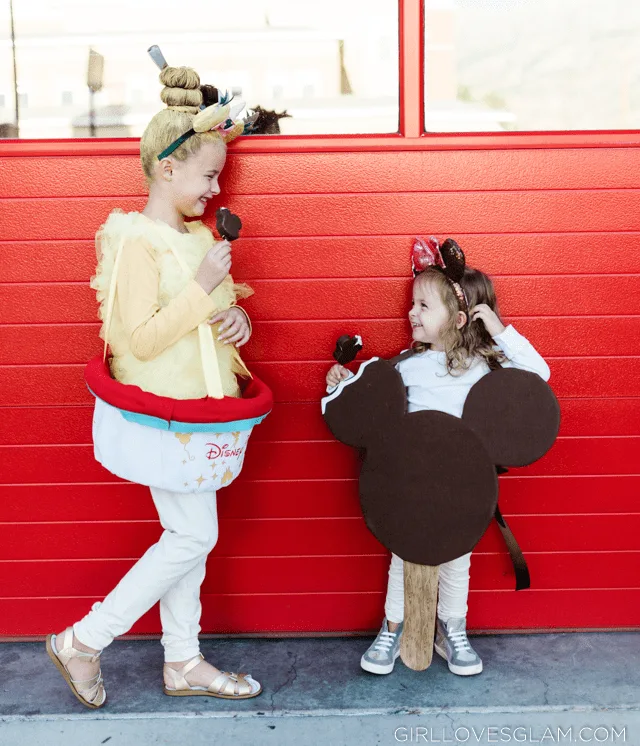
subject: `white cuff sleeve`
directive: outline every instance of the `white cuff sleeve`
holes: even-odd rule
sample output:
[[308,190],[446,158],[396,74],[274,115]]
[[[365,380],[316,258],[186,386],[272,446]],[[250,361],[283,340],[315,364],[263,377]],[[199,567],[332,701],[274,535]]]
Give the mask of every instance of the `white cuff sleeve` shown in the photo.
[[516,331],[513,325],[509,325],[502,333],[493,337],[494,340],[507,357],[511,357],[531,345],[526,338]]
[[[335,385],[337,386],[327,386],[326,389],[326,393],[329,394],[333,393],[339,384]],[[355,377],[353,373],[349,371],[349,373],[348,377],[343,380],[348,380],[353,377]]]

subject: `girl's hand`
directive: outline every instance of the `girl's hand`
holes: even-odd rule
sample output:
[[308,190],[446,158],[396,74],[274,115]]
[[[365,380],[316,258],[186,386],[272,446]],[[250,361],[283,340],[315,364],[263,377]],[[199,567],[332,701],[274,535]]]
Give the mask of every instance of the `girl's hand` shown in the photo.
[[344,367],[336,363],[328,372],[326,378],[326,382],[328,386],[334,386],[338,385],[342,381],[349,377],[349,371]]
[[231,246],[229,242],[225,240],[216,243],[207,253],[203,259],[195,275],[195,280],[203,289],[208,295],[221,284],[229,273],[231,268]]
[[245,344],[249,340],[251,333],[247,318],[243,312],[237,307],[232,307],[210,318],[208,323],[213,324],[220,323],[218,331],[218,340],[222,341],[226,344],[233,343],[236,347],[240,347]]
[[470,311],[472,321],[481,320],[489,334],[494,337],[504,332],[506,328],[502,323],[496,313],[486,304],[478,304]]

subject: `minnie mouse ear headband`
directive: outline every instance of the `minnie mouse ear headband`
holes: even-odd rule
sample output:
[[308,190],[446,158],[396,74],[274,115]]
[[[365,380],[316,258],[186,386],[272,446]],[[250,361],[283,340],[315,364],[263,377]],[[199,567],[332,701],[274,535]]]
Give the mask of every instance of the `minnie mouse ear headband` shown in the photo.
[[426,237],[416,237],[411,254],[413,276],[415,277],[429,267],[434,267],[443,273],[449,282],[456,296],[460,310],[464,312],[469,320],[469,311],[468,302],[460,281],[463,277],[466,263],[463,251],[453,239],[447,238],[441,246],[437,238],[430,236]]
[[[158,161],[165,158],[175,151],[178,147],[195,134],[210,131],[217,131],[223,141],[227,144],[239,136],[251,132],[259,114],[251,114],[243,118],[235,119],[245,107],[244,102],[240,101],[231,106],[232,97],[226,91],[221,97],[214,86],[204,85],[201,88],[204,102],[199,113],[195,116],[192,128],[175,140],[157,156]],[[164,69],[168,64],[157,44],[153,46],[147,51],[160,70]]]

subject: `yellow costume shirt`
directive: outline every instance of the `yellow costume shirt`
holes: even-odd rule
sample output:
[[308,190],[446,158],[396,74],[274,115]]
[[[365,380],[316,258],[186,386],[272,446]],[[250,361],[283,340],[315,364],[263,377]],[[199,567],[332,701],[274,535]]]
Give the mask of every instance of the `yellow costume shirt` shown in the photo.
[[[186,223],[188,233],[182,234],[161,221],[153,220],[140,213],[114,210],[96,235],[98,266],[90,286],[97,291],[100,318],[104,323],[111,277],[118,248],[123,244],[116,284],[115,304],[107,339],[112,352],[111,373],[121,383],[135,385],[148,392],[177,399],[195,399],[207,396],[202,366],[197,326],[212,316],[235,305],[237,299],[252,294],[247,286],[235,285],[230,274],[209,296],[193,278],[202,260],[215,241],[211,231],[200,221]],[[236,374],[247,374],[235,345],[215,341],[224,395],[240,397]],[[182,269],[171,251],[171,245],[190,269],[189,275]],[[105,323],[99,335],[104,339]],[[217,335],[217,326],[213,326],[214,340]]]

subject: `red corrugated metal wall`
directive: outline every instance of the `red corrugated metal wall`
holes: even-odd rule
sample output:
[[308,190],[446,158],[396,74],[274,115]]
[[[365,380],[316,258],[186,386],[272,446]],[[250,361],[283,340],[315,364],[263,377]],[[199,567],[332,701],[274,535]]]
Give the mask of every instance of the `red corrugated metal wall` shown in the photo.
[[[501,504],[529,560],[534,588],[514,593],[510,563],[493,524],[473,554],[469,628],[477,629],[640,626],[638,572],[640,553],[640,282],[640,147],[512,149],[334,152],[230,153],[221,201],[242,216],[246,228],[234,251],[233,275],[252,284],[257,294],[246,304],[256,328],[245,358],[276,392],[274,414],[254,433],[242,478],[220,495],[221,538],[211,557],[203,590],[204,632],[337,631],[374,629],[381,618],[387,554],[366,530],[358,509],[355,455],[331,439],[321,420],[318,403],[336,335],[357,331],[364,336],[368,354],[390,355],[407,344],[408,250],[415,232],[456,236],[472,263],[494,275],[503,312],[549,361],[563,412],[561,439],[543,460],[502,479]],[[100,350],[95,298],[87,283],[96,263],[92,235],[112,208],[141,209],[145,189],[135,155],[61,155],[0,157],[0,271],[2,303],[0,334],[0,453],[3,483],[0,504],[0,635],[35,635],[59,628],[85,613],[93,601],[102,597],[161,532],[146,488],[119,482],[92,459],[91,398],[81,381],[84,362]],[[160,622],[154,610],[135,626],[133,632],[158,632]]]

